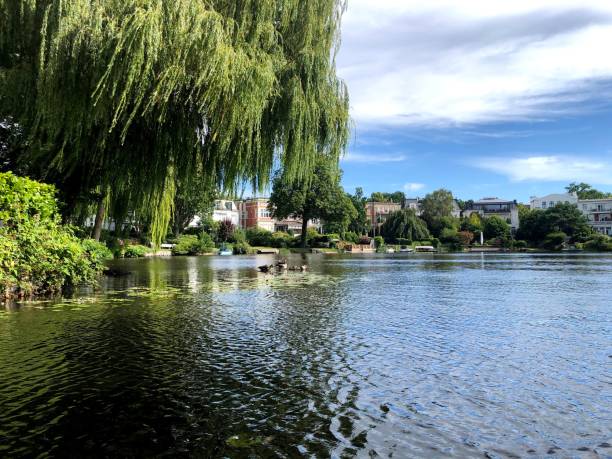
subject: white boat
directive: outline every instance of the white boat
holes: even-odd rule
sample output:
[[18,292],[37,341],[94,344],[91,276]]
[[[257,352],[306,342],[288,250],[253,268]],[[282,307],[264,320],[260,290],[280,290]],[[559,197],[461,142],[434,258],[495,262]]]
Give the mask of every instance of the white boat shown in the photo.
[[229,256],[233,255],[233,251],[225,246],[222,246],[219,250],[219,255],[222,256]]
[[395,249],[391,248],[387,248],[386,251],[386,253],[395,253]]
[[399,252],[404,253],[410,253],[414,251],[411,247],[400,247]]

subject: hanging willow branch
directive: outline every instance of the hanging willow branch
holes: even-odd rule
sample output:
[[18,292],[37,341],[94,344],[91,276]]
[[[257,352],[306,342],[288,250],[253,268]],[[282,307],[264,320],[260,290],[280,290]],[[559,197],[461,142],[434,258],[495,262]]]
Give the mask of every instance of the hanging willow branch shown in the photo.
[[94,190],[109,189],[112,208],[139,209],[152,214],[154,239],[160,242],[172,212],[171,200],[176,182],[201,169],[221,188],[231,188],[240,182],[249,181],[259,190],[268,183],[273,164],[278,161],[292,179],[303,179],[313,167],[318,153],[337,159],[348,139],[348,96],[344,84],[336,76],[334,58],[339,41],[339,26],[344,4],[339,0],[0,0],[0,115],[15,117],[30,137],[30,161],[61,187],[69,202]]

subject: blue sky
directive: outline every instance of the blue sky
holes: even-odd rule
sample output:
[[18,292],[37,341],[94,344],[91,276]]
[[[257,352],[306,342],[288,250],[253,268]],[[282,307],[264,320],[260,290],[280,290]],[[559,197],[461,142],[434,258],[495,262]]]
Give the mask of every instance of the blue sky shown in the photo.
[[440,187],[448,188],[461,199],[495,196],[528,201],[529,196],[561,191],[570,181],[585,181],[603,190],[612,191],[612,60],[609,49],[612,38],[612,1],[541,0],[537,1],[475,0],[434,0],[427,2],[412,0],[350,0],[343,20],[342,43],[337,59],[338,72],[347,83],[351,97],[351,113],[355,126],[351,143],[341,165],[344,172],[343,183],[348,192],[360,185],[367,192],[404,190],[408,196],[421,196]]

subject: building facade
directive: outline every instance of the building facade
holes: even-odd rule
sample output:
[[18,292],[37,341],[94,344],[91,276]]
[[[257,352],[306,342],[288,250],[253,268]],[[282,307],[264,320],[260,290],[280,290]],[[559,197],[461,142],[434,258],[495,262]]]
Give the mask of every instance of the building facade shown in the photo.
[[612,236],[612,198],[607,198],[605,199],[596,199],[578,200],[578,208],[587,219],[589,224],[595,231]]
[[241,202],[239,208],[241,217],[240,225],[243,229],[254,228],[258,227],[274,233],[276,221],[272,216],[268,206],[268,198],[250,198]]
[[[236,227],[240,227],[240,213],[238,203],[231,200],[215,200],[213,206],[211,217],[213,221],[219,222],[228,220]],[[201,216],[195,216],[189,224],[188,227],[196,227],[200,225],[201,221]]]
[[473,213],[477,213],[482,217],[487,218],[493,216],[497,216],[509,223],[513,231],[516,231],[519,227],[519,223],[518,205],[516,200],[506,200],[495,197],[487,197],[474,202],[469,209],[464,212],[465,216],[469,216]]
[[402,206],[401,204],[392,202],[366,202],[366,213],[371,229],[374,233],[378,233],[380,228],[391,213],[401,210]]
[[550,194],[542,197],[538,197],[532,196],[530,199],[530,209],[536,209],[545,210],[558,204],[565,203],[577,205],[578,203],[578,198],[576,193],[561,193],[559,194]]
[[[238,203],[238,207],[240,216],[240,227],[245,229],[258,227],[273,232],[277,231],[290,232],[298,236],[302,231],[302,219],[297,219],[289,218],[282,220],[278,220],[273,217],[268,207],[269,202],[268,198],[250,198]],[[321,228],[320,220],[310,220],[308,223],[308,228],[313,228],[319,232]]]

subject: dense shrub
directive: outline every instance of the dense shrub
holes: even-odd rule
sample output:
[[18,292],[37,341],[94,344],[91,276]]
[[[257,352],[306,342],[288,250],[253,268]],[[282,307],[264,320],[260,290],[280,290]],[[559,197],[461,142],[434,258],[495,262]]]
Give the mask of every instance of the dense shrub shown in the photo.
[[380,247],[384,246],[384,240],[382,236],[375,236],[374,239],[374,244],[376,248],[380,248]]
[[294,241],[294,237],[284,232],[276,232],[271,235],[270,244],[272,247],[279,248],[286,248],[291,247]]
[[517,240],[513,242],[513,248],[516,249],[526,249],[528,246],[527,242],[523,240]]
[[92,282],[103,267],[102,263],[109,254],[97,244],[80,241],[70,228],[61,225],[53,186],[44,184],[16,176],[11,173],[0,173],[0,298],[21,297],[59,293],[72,286],[82,282]]
[[473,232],[469,231],[459,231],[457,234],[459,241],[463,246],[467,246],[471,244],[473,241],[475,236]]
[[506,239],[510,238],[511,232],[511,227],[505,220],[498,216],[495,215],[488,218],[484,222],[484,234],[487,239]]
[[547,234],[543,241],[542,246],[549,250],[561,250],[564,244],[568,237],[564,232],[557,231],[559,232],[554,232]]
[[250,245],[245,241],[240,241],[242,242],[237,242],[233,244],[233,253],[236,255],[244,255],[254,253],[254,251]]
[[228,240],[228,242],[233,243],[246,243],[246,235],[245,231],[240,228],[235,228]]
[[601,234],[595,234],[591,239],[584,243],[583,247],[588,250],[599,251],[612,251],[612,238],[608,236]]
[[211,252],[214,248],[214,243],[211,237],[208,233],[202,232],[199,236],[191,235],[182,235],[178,237],[176,245],[172,249],[172,255],[194,255]]
[[217,237],[217,241],[222,242],[228,242],[232,236],[236,228],[234,224],[228,219],[224,219],[226,220],[221,221],[218,228]]
[[100,264],[104,262],[113,258],[113,254],[111,250],[103,243],[96,241],[92,239],[86,239],[81,242],[83,247],[89,255],[92,260],[92,262]]
[[256,227],[246,229],[246,239],[248,243],[252,246],[270,246],[271,244],[272,233],[264,229]]
[[144,257],[151,250],[147,247],[142,245],[127,245],[127,247],[125,248],[123,256],[126,258],[137,258]]
[[306,241],[309,246],[313,243],[311,242],[321,236],[318,231],[315,228],[309,227],[307,229]]
[[357,243],[359,240],[359,235],[356,233],[351,231],[347,231],[344,235],[344,240],[348,242],[355,243]]

